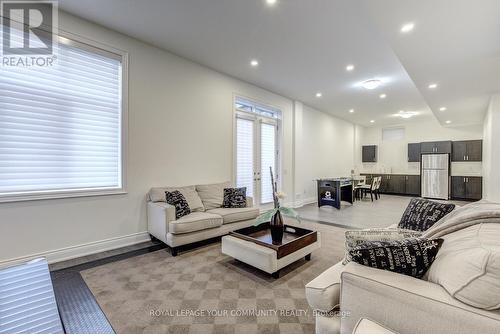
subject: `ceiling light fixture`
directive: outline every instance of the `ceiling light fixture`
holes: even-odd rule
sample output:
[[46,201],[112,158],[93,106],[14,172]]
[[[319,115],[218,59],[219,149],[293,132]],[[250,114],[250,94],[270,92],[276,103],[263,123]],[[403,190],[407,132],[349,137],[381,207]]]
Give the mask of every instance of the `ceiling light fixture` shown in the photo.
[[438,85],[436,83],[432,83],[428,85],[429,90],[430,89],[434,89],[437,88]]
[[387,95],[385,94],[381,94],[379,95],[380,99],[385,99]]
[[403,33],[407,33],[410,32],[414,29],[415,25],[413,22],[412,22],[404,24],[401,28],[401,32]]
[[394,116],[399,117],[405,119],[411,118],[412,117],[418,115],[418,112],[410,111],[406,111],[400,110],[398,113],[394,114]]
[[314,95],[318,98],[322,97],[322,93],[320,92],[318,92]]
[[350,109],[349,112],[350,113],[354,113],[354,109]]
[[448,109],[445,107],[440,107],[439,110],[441,111],[445,111]]
[[451,122],[452,121],[448,120],[447,119],[446,124],[450,124]]
[[252,67],[256,67],[260,64],[259,63],[257,60],[253,59],[254,60],[251,60],[250,64]]
[[375,123],[375,120],[370,120],[370,123]]
[[353,71],[355,67],[354,65],[350,64],[346,66],[346,70],[349,71]]
[[275,5],[277,2],[277,0],[266,0],[266,3],[271,6]]
[[372,80],[368,80],[361,83],[361,86],[365,88],[365,89],[372,90],[378,88],[381,84],[382,83],[380,80],[376,79],[370,79]]

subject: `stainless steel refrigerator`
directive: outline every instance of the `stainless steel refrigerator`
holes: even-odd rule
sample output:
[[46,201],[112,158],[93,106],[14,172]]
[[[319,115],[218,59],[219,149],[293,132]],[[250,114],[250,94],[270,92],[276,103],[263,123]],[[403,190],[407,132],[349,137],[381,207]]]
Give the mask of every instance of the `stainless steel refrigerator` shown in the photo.
[[450,164],[450,158],[449,154],[423,154],[421,161],[421,188],[422,192],[421,196],[426,198],[441,199],[449,200]]

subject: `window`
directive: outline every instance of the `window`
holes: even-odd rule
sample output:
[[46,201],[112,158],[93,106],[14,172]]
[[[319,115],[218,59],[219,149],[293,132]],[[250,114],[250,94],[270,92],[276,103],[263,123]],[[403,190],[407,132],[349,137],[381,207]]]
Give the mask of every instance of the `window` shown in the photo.
[[385,140],[403,140],[405,137],[405,128],[399,127],[395,128],[386,128],[382,129],[382,139]]
[[0,67],[0,201],[5,201],[73,196],[95,195],[124,192],[123,164],[125,147],[123,148],[126,111],[122,90],[123,77],[126,73],[126,55],[98,48],[69,39],[60,37],[57,48],[57,61],[54,66],[40,67]]
[[235,105],[236,128],[235,149],[235,175],[237,187],[247,187],[247,195],[254,198],[255,203],[265,204],[273,202],[272,189],[269,168],[271,168],[277,180],[279,180],[279,155],[278,134],[280,114],[279,110],[244,99],[236,98]]

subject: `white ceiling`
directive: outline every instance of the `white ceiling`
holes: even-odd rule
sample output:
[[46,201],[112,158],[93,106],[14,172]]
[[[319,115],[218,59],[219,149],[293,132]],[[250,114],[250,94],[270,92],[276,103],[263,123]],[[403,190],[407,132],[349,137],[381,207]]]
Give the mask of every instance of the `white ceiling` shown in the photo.
[[[318,109],[363,125],[370,125],[371,118],[379,125],[399,124],[435,114],[439,121],[452,120],[454,125],[482,123],[490,95],[500,89],[500,0],[279,0],[272,8],[263,0],[84,0],[59,0],[61,9],[160,47],[214,69],[305,103]],[[380,88],[370,91],[357,86],[362,80],[378,78],[384,82]],[[408,120],[402,120],[392,115],[400,110],[417,111],[420,115]],[[400,26],[409,21],[416,22],[415,30],[408,34],[400,34]],[[434,92],[426,89],[429,82],[437,82],[439,86]],[[248,64],[252,58],[258,59],[260,64],[256,69]],[[351,73],[344,70],[349,63],[357,67]],[[382,93],[388,94],[384,101],[378,97]],[[315,98],[316,92],[322,92],[323,98]],[[442,106],[448,107],[444,113],[437,109]],[[352,114],[347,111],[352,108],[356,110]]]

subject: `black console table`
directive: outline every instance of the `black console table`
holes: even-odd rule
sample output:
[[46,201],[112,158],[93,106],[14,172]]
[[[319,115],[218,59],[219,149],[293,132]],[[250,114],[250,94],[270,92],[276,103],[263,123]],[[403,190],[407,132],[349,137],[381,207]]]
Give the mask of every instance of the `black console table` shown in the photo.
[[351,178],[332,178],[330,179],[317,179],[317,185],[318,207],[325,205],[329,205],[339,209],[341,208],[341,201],[345,201],[353,204],[353,187]]

